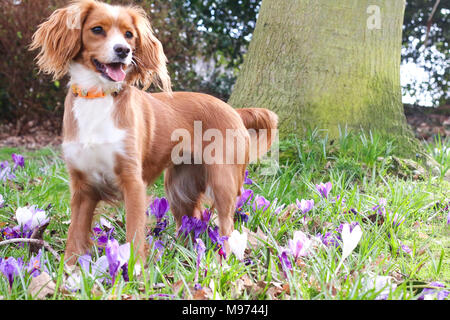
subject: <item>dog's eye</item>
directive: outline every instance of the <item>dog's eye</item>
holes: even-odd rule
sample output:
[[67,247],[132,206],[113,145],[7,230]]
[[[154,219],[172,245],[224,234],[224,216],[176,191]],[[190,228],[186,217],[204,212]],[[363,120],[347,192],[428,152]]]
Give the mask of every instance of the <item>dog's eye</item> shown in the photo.
[[128,31],[126,32],[125,33],[125,37],[129,39],[133,38],[133,33],[129,31]]
[[94,34],[102,34],[103,32],[103,28],[101,26],[97,26],[91,29]]

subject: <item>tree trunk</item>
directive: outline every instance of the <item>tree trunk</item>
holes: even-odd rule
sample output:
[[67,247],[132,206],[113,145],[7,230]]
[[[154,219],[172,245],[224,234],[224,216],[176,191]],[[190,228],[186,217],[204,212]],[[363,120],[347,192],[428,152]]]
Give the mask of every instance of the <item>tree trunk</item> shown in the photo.
[[397,140],[399,145],[412,144],[413,136],[406,122],[401,99],[400,70],[402,28],[405,0],[375,1],[371,0],[263,0],[253,37],[229,102],[233,107],[263,107],[274,111],[279,115],[281,136],[290,133],[302,134],[307,127],[327,129],[331,137],[337,137],[339,128],[372,130]]

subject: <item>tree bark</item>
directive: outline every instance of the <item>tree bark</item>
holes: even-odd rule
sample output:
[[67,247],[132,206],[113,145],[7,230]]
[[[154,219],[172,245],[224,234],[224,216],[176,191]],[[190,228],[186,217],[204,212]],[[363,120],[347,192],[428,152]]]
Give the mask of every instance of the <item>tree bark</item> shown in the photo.
[[263,0],[253,37],[229,102],[233,107],[263,107],[275,111],[280,119],[280,132],[282,137],[289,133],[300,135],[308,128],[327,129],[330,137],[337,137],[340,128],[372,130],[395,139],[404,147],[406,141],[411,146],[414,137],[406,122],[401,99],[400,72],[402,30],[405,0],[379,1],[375,0]]

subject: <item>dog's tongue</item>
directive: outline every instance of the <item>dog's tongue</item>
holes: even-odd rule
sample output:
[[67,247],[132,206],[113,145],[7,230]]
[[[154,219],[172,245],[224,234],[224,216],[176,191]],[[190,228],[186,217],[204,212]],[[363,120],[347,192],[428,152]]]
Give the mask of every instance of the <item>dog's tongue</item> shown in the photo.
[[126,75],[126,74],[122,68],[122,64],[119,63],[115,64],[117,63],[113,64],[109,64],[105,65],[106,67],[106,74],[113,80],[117,82],[123,81],[125,79]]

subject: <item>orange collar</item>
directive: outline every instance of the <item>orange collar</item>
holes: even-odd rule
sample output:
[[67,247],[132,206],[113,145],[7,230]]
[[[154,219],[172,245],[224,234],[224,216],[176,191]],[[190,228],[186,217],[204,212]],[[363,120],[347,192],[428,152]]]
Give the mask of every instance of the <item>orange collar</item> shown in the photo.
[[115,91],[106,92],[101,89],[94,88],[90,90],[83,89],[78,86],[79,85],[73,84],[72,84],[71,88],[74,95],[84,98],[89,99],[102,98],[109,94],[116,96],[119,92]]

